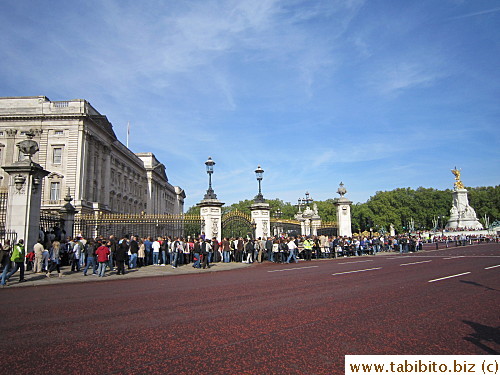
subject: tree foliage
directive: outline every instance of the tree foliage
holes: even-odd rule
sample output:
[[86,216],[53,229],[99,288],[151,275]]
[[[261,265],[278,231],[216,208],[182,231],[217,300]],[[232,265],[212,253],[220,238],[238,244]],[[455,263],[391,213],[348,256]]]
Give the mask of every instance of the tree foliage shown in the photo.
[[[433,229],[435,220],[440,217],[438,225],[443,226],[447,223],[452,202],[452,190],[440,190],[420,187],[415,190],[408,188],[400,188],[390,191],[379,191],[366,202],[353,204],[351,209],[352,219],[352,232],[361,232],[370,230],[379,231],[383,228],[388,231],[391,223],[399,233],[408,230],[410,221],[414,221],[415,229]],[[488,217],[491,223],[500,219],[500,185],[493,187],[467,187],[470,205],[474,208],[480,221],[484,224],[484,216]],[[284,202],[278,198],[265,201],[270,204],[271,213],[273,217],[278,208],[283,212],[282,219],[293,219],[297,211],[297,207],[288,202]],[[320,215],[323,221],[336,221],[336,209],[333,198],[322,201],[315,201]],[[250,207],[253,202],[252,200],[245,200],[222,208],[223,214],[237,209],[250,215]],[[199,214],[199,207],[193,206],[188,210],[188,214]]]
[[[372,229],[376,230],[383,228],[387,231],[392,223],[397,231],[406,231],[409,227],[409,222],[413,219],[416,229],[432,229],[434,225],[434,220],[438,220],[438,226],[443,226],[447,223],[452,203],[452,191],[420,187],[416,190],[408,188],[401,188],[384,192],[378,192],[365,203],[353,205],[352,210],[352,222],[354,231],[363,231]],[[475,210],[479,220],[486,215],[492,222],[500,218],[500,185],[493,187],[486,187],[468,188],[469,203]]]

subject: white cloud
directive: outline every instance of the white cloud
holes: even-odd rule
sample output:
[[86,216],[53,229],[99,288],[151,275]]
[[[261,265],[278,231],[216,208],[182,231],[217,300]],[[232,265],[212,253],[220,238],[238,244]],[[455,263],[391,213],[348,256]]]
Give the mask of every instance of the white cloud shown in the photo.
[[450,18],[451,19],[460,19],[473,17],[480,16],[493,13],[496,13],[500,11],[500,7],[496,7],[498,8],[494,8],[486,10],[475,12],[473,12]]
[[395,93],[402,90],[416,87],[420,87],[432,84],[437,79],[441,77],[442,73],[431,67],[414,62],[408,63],[402,62],[388,68],[380,75],[379,90],[384,94],[388,94]]

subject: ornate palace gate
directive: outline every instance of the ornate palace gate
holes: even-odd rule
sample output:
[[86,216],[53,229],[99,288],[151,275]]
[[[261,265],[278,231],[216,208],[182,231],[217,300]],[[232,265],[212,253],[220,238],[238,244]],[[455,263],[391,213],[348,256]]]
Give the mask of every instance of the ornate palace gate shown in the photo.
[[300,222],[296,220],[284,219],[280,219],[272,218],[271,221],[271,231],[274,236],[278,236],[282,234],[294,236],[297,236],[301,234],[301,227]]
[[329,236],[337,236],[338,234],[338,226],[336,222],[324,222],[317,230],[317,234],[318,236],[322,235]]
[[253,238],[255,229],[250,216],[238,210],[234,210],[222,216],[222,237],[234,238],[243,237],[243,238],[248,236]]
[[81,234],[86,238],[94,238],[99,236],[106,237],[113,235],[120,237],[126,235],[137,235],[141,237],[146,237],[171,236],[176,237],[178,236],[186,238],[189,236],[196,238],[201,234],[203,221],[199,215],[157,215],[135,214],[104,214],[100,215],[83,215],[75,218],[75,227],[74,231],[75,235]]

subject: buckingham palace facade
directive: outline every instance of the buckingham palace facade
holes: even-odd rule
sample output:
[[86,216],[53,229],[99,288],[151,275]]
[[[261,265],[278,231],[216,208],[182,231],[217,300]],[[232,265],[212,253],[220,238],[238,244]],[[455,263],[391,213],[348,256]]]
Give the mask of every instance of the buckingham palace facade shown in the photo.
[[[87,214],[99,212],[125,214],[183,214],[185,193],[180,187],[171,185],[168,180],[165,165],[158,161],[154,154],[147,152],[135,154],[117,139],[110,121],[93,108],[88,101],[80,99],[65,101],[51,101],[45,96],[37,97],[0,97],[0,166],[8,165],[24,157],[15,145],[26,138],[26,133],[35,133],[34,140],[39,144],[39,150],[33,160],[51,173],[43,180],[42,201],[42,210],[57,210],[65,203],[64,198],[68,191],[74,199],[72,203],[80,213]],[[5,190],[9,183],[9,176],[0,169],[0,188]]]

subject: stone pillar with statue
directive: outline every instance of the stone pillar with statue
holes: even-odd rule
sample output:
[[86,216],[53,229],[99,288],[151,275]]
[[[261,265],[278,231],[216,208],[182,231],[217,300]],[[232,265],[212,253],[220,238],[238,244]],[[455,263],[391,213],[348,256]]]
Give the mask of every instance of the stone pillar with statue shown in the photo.
[[271,236],[270,222],[270,204],[263,202],[255,202],[250,206],[252,222],[255,223],[255,238],[266,238]]
[[458,230],[456,229],[480,230],[483,229],[483,225],[478,220],[474,209],[469,205],[467,192],[461,180],[461,170],[458,170],[455,166],[455,169],[451,170],[455,178],[452,207],[450,210],[450,217],[444,229]]
[[32,139],[35,134],[27,133],[27,139],[18,143],[17,146],[22,154],[27,157],[23,160],[14,162],[10,165],[1,166],[10,177],[8,192],[8,196],[6,218],[6,230],[16,231],[18,240],[23,238],[27,251],[30,251],[38,240],[40,231],[40,215],[42,183],[43,178],[50,173],[32,160],[33,155],[37,153],[39,149],[37,142]]
[[[317,236],[318,229],[321,227],[321,218],[318,213],[318,208],[316,203],[313,204],[313,208],[311,209],[310,205],[314,200],[310,196],[309,192],[305,192],[305,199],[299,198],[298,203],[299,212],[295,216],[296,220],[300,222],[301,228],[301,234],[307,236]],[[301,211],[301,205],[305,205],[304,211]]]
[[340,196],[340,198],[335,199],[335,203],[334,203],[337,208],[338,236],[343,237],[352,237],[351,220],[351,208],[352,202],[343,196],[348,192],[345,188],[343,183],[341,182],[337,192]]
[[205,162],[207,174],[209,175],[209,186],[203,200],[196,205],[200,208],[200,215],[203,221],[202,225],[201,232],[205,234],[205,238],[210,239],[215,238],[220,241],[222,234],[222,216],[221,207],[225,204],[216,198],[217,196],[212,188],[211,175],[213,174],[215,162],[209,157],[207,161]]
[[200,207],[200,215],[203,221],[201,232],[205,233],[207,239],[217,238],[217,240],[221,241],[222,231],[222,218],[221,207],[225,204],[217,199],[204,199],[196,205]]
[[254,203],[250,206],[252,222],[254,226],[255,230],[254,234],[256,239],[261,238],[266,238],[271,236],[270,217],[270,205],[266,201],[263,196],[261,188],[261,183],[263,179],[263,175],[264,171],[259,164],[255,171],[257,182],[258,180],[258,188],[259,186],[258,194],[254,198]]
[[311,231],[313,236],[317,236],[318,234],[318,230],[321,226],[322,220],[321,222],[321,217],[319,216],[317,204],[315,202],[313,205],[313,214],[311,218]]

